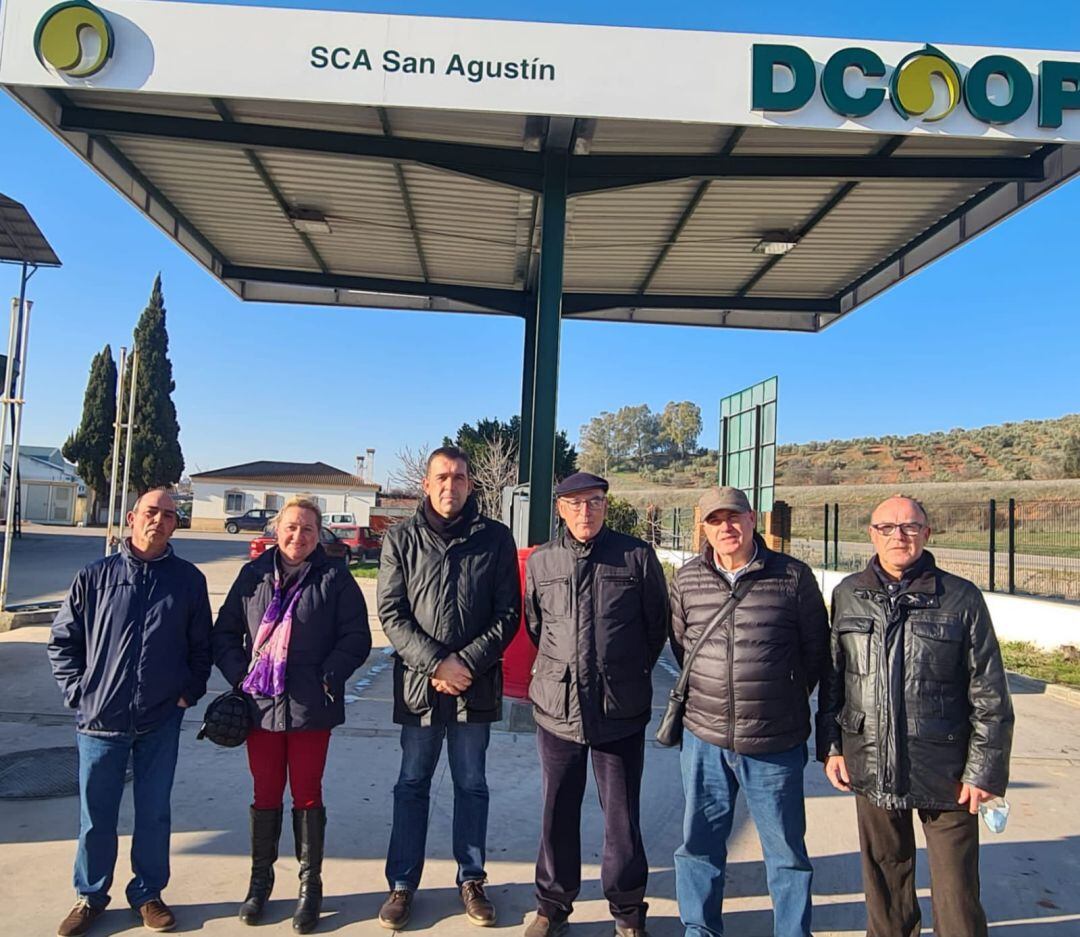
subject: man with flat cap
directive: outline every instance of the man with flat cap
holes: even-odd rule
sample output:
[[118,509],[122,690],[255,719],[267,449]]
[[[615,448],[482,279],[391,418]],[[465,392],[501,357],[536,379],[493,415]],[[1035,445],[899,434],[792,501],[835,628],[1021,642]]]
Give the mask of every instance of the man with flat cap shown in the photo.
[[564,529],[530,556],[526,569],[525,615],[528,634],[538,648],[530,686],[542,774],[542,822],[536,872],[538,912],[525,931],[526,937],[554,937],[565,933],[581,879],[580,817],[590,755],[605,823],[601,881],[619,937],[645,937],[647,863],[640,830],[640,791],[644,757],[644,733],[651,714],[651,672],[666,639],[669,615],[665,577],[652,548],[643,541],[605,527],[608,481],[581,471],[556,486],[556,505]]
[[806,851],[803,779],[810,728],[809,697],[826,666],[829,629],[825,607],[814,575],[806,564],[769,548],[755,530],[755,514],[743,491],[735,487],[711,488],[698,501],[706,542],[701,553],[677,570],[671,589],[672,648],[680,664],[699,641],[704,641],[690,663],[681,757],[685,804],[682,844],[675,853],[676,891],[686,937],[720,937],[728,837],[731,832],[737,794],[742,789],[761,842],[773,912],[775,937],[810,937],[812,868]]

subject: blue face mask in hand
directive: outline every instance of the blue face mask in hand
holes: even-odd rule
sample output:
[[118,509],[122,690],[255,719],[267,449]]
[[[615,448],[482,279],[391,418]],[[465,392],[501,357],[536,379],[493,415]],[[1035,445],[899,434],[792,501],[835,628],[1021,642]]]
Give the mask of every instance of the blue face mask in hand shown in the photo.
[[996,798],[980,805],[979,811],[989,831],[996,834],[1002,833],[1006,827],[1010,809],[1007,801],[1003,798]]

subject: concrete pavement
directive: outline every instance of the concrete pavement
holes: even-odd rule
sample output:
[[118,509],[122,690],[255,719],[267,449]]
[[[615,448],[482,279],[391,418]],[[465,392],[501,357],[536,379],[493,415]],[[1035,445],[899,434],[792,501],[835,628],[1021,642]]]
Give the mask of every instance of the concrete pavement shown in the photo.
[[[1080,937],[1080,820],[1075,792],[1080,781],[1080,709],[1033,691],[1038,686],[1025,682],[1016,695],[1018,721],[1009,828],[999,837],[984,836],[983,893],[995,937]],[[325,913],[319,932],[384,933],[374,919],[385,890],[383,868],[398,759],[397,731],[390,722],[390,656],[378,650],[350,682],[348,722],[334,734],[325,781],[329,818]],[[247,821],[251,784],[242,750],[225,750],[195,739],[199,711],[186,719],[173,806],[173,879],[165,897],[178,913],[178,931],[230,936],[251,933],[235,916],[247,882]],[[72,902],[70,871],[78,819],[77,798],[0,803],[0,901],[6,910],[5,935],[50,935]],[[535,857],[539,786],[534,736],[495,731],[489,755],[491,806],[488,867],[499,916],[498,932],[517,933],[532,907],[532,866]],[[845,937],[861,933],[863,913],[853,801],[829,789],[817,764],[807,767],[808,844],[815,861],[815,934]],[[25,628],[0,636],[0,752],[72,744],[71,716],[61,708],[44,656],[45,628]],[[642,809],[644,834],[650,858],[650,932],[656,937],[679,935],[671,856],[679,840],[682,804],[677,752],[649,744]],[[434,783],[427,867],[409,933],[456,936],[476,933],[459,911],[450,846],[452,787],[444,760]],[[731,841],[726,916],[729,937],[763,937],[771,932],[771,917],[757,837],[742,811]],[[610,934],[611,928],[598,880],[603,825],[591,786],[583,819],[584,888],[573,919],[572,937]],[[125,796],[114,904],[93,932],[102,935],[125,933],[136,925],[122,898],[132,819],[129,791]],[[288,935],[297,868],[286,831],[269,921],[259,933]],[[657,669],[654,708],[657,712],[673,680],[673,663],[665,656]],[[922,856],[919,889],[929,915],[926,863]],[[211,692],[225,688],[216,677]]]
[[[1033,681],[1015,681],[1017,718],[1009,828],[998,837],[984,832],[983,895],[994,937],[1080,937],[1080,809],[1080,707],[1049,697]],[[374,919],[387,887],[382,874],[400,749],[391,717],[390,659],[373,615],[375,652],[349,683],[347,724],[334,732],[324,785],[329,817],[325,912],[318,932],[385,933]],[[178,913],[178,932],[202,932],[211,937],[252,933],[235,916],[247,882],[247,815],[251,783],[243,750],[226,750],[195,739],[204,702],[185,720],[173,807],[173,877],[165,897]],[[77,797],[0,803],[0,906],[5,907],[4,935],[50,935],[73,901],[70,873],[78,822]],[[518,933],[531,908],[540,787],[534,735],[496,731],[488,755],[491,802],[488,867],[501,933]],[[815,935],[849,937],[863,933],[863,906],[852,798],[832,791],[815,762],[806,771],[809,852],[815,861]],[[62,706],[44,654],[48,628],[35,626],[0,635],[0,753],[73,744],[72,716]],[[682,799],[677,752],[649,743],[643,794],[643,832],[650,859],[650,933],[655,937],[681,935],[674,895],[672,854],[680,839]],[[473,935],[456,895],[450,842],[452,787],[444,757],[433,786],[427,869],[408,934]],[[764,937],[771,933],[771,913],[756,833],[741,809],[729,847],[727,937]],[[15,555],[39,557],[31,577],[13,576],[16,589],[61,596],[77,566],[100,554],[100,537],[88,532],[47,533]],[[591,783],[583,815],[583,890],[572,920],[571,937],[610,935],[611,926],[599,884],[602,821]],[[177,534],[176,548],[206,572],[216,608],[246,557],[247,537],[185,532]],[[132,818],[129,788],[122,807],[120,852],[112,907],[91,933],[103,935],[126,933],[137,925],[123,901]],[[288,829],[283,836],[275,896],[262,934],[290,935],[296,866]],[[654,715],[658,715],[677,671],[666,653],[655,671]],[[921,853],[919,883],[925,922],[930,922],[926,857]],[[374,580],[360,581],[370,606],[374,608]],[[226,688],[216,673],[208,697]]]

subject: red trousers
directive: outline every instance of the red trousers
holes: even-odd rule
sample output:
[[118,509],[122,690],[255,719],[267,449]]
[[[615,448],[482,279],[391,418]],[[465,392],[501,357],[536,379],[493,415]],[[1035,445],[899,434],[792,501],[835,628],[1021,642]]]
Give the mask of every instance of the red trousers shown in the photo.
[[247,738],[247,753],[254,784],[254,809],[278,809],[282,807],[287,776],[295,809],[308,809],[323,806],[321,784],[325,766],[331,730],[318,730],[274,732],[253,728]]

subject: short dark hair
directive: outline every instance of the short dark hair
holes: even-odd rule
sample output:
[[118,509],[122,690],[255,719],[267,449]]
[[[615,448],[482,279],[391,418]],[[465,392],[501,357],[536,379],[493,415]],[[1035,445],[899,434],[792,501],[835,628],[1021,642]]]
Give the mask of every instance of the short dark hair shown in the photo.
[[455,446],[442,446],[432,451],[427,458],[425,473],[430,473],[431,466],[436,458],[441,457],[454,461],[459,461],[465,464],[466,476],[471,476],[471,464],[468,455],[462,450]]

